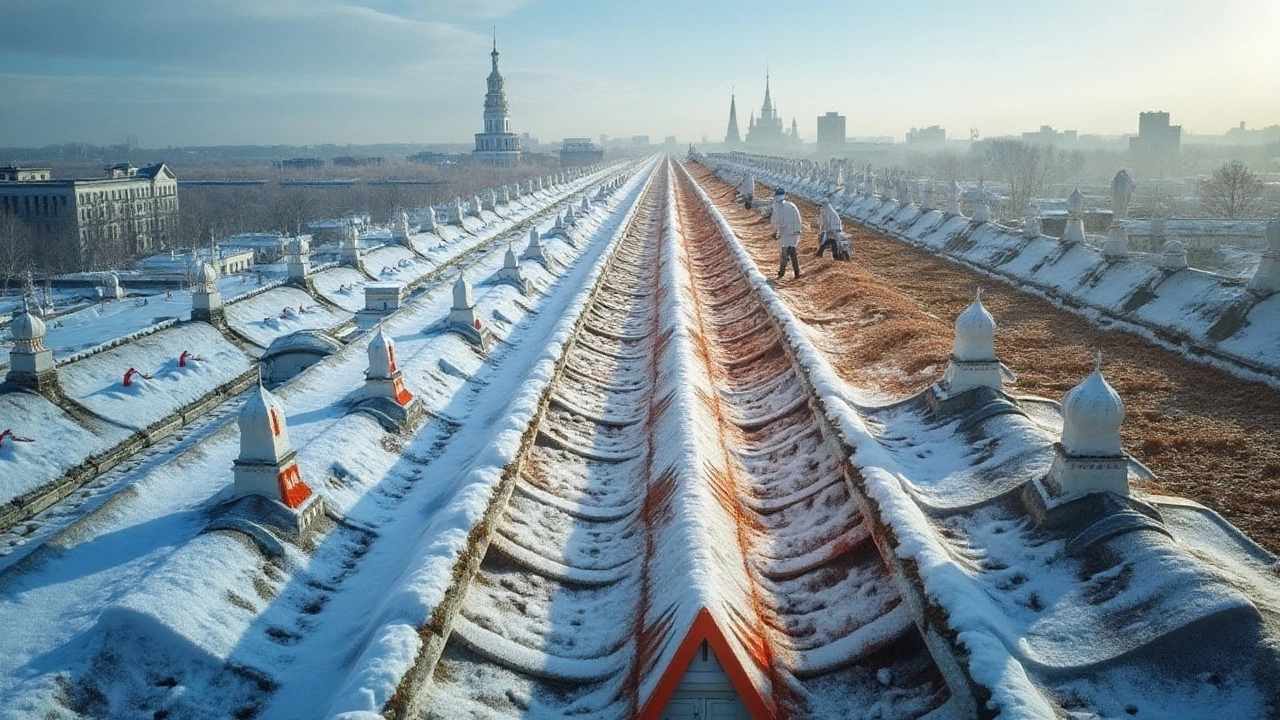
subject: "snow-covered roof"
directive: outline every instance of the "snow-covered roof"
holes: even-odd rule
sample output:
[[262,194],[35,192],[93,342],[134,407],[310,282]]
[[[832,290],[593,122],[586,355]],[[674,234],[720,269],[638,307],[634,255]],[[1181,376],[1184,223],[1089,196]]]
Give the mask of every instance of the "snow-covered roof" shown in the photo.
[[343,344],[330,336],[322,330],[299,330],[299,331],[280,337],[273,341],[260,358],[265,360],[283,354],[300,352],[326,356],[331,355],[341,348]]
[[[384,642],[424,623],[450,574],[432,570],[456,562],[469,529],[519,446],[520,430],[532,416],[561,348],[639,193],[633,188],[583,230],[592,241],[576,247],[560,241],[546,243],[562,263],[553,272],[538,264],[525,269],[538,294],[528,297],[509,285],[486,283],[474,288],[476,309],[505,349],[486,357],[460,336],[430,328],[448,314],[452,294],[447,284],[425,288],[410,304],[383,320],[406,384],[424,401],[430,419],[409,435],[391,435],[365,414],[349,414],[344,398],[359,394],[365,382],[366,346],[358,339],[276,391],[301,472],[343,522],[325,526],[312,545],[272,542],[267,531],[241,523],[239,531],[206,531],[230,496],[240,435],[222,404],[217,414],[178,434],[190,437],[159,446],[114,471],[114,494],[102,505],[94,494],[64,518],[69,532],[46,534],[30,555],[10,544],[0,551],[0,569],[8,591],[0,609],[0,626],[25,630],[6,634],[0,644],[0,714],[63,713],[68,692],[93,698],[101,715],[166,714],[175,717],[328,717],[386,699],[386,672],[402,673],[417,654],[408,645]],[[454,248],[478,278],[500,270],[505,243],[477,239]],[[161,331],[144,355],[194,343],[194,338]],[[189,322],[174,329],[204,328],[226,346],[236,347],[211,326]],[[56,440],[91,449],[86,439],[63,433]],[[45,434],[21,450],[57,447]],[[364,618],[353,623],[315,622],[325,616]],[[5,392],[0,401],[23,397],[49,403],[39,396]],[[23,418],[34,411],[23,404],[10,414]],[[123,437],[132,430],[102,421]],[[271,296],[277,288],[227,308]],[[8,446],[0,446],[0,473]],[[70,367],[109,355],[103,352]]]
[[[1274,579],[1275,557],[1256,546],[1214,513],[1192,502],[1154,495],[1097,493],[1047,508],[1035,488],[1064,456],[1088,473],[1116,460],[1122,404],[1099,374],[1088,378],[1063,401],[1070,424],[1085,423],[1063,431],[1063,417],[1054,401],[986,394],[973,406],[940,411],[927,392],[887,406],[856,405],[849,399],[867,394],[840,377],[811,339],[820,335],[776,296],[744,250],[737,248],[737,258],[779,322],[828,418],[851,451],[854,489],[875,511],[866,519],[901,587],[914,588],[918,624],[938,631],[936,648],[951,643],[968,679],[985,690],[988,710],[1013,717],[1269,717],[1280,673],[1273,619],[1280,608],[1280,589]],[[951,220],[933,219],[920,230],[917,216],[905,213],[914,238],[961,231]],[[894,228],[901,210],[867,210],[878,222]],[[1145,472],[1121,457],[1120,471]],[[974,231],[975,253],[988,238]]]
[[305,291],[294,287],[278,287],[242,300],[226,305],[226,318],[233,330],[258,346],[265,348],[278,338],[303,329],[331,330],[348,321],[354,313],[333,309],[318,302]]
[[[59,381],[67,395],[100,416],[127,427],[143,429],[250,370],[253,361],[213,327],[203,323],[183,323],[59,367]],[[125,386],[124,377],[130,368],[142,373]],[[180,366],[180,356],[185,351],[199,358]]]

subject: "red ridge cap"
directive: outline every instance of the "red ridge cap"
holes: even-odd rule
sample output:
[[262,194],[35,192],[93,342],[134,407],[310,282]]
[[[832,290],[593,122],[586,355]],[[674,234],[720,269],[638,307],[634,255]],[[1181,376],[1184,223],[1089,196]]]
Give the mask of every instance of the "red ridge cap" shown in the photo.
[[753,720],[776,720],[777,714],[771,698],[766,698],[752,681],[707,608],[703,607],[699,611],[686,636],[681,642],[646,703],[637,715],[638,720],[659,720],[704,639],[713,651]]

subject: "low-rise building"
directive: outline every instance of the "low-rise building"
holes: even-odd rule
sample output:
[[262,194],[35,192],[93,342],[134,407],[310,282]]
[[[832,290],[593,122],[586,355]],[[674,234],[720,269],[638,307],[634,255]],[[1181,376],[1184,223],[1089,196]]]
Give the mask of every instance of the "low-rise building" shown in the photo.
[[135,265],[138,269],[152,275],[166,277],[192,277],[202,263],[211,263],[222,277],[250,270],[255,264],[254,252],[250,249],[240,249],[232,250],[220,245],[217,253],[211,256],[209,248],[201,248],[181,253],[175,251],[154,255],[141,260]]
[[603,159],[604,149],[592,142],[588,138],[580,137],[578,138],[565,138],[559,152],[561,164],[565,166],[571,166],[588,165],[599,162]]

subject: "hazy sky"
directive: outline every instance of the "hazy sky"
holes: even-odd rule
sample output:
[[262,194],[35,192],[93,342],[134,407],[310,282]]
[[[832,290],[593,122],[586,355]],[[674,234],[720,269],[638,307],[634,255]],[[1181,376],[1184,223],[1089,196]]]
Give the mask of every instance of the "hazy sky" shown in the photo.
[[134,134],[144,147],[189,144],[468,142],[480,126],[491,27],[496,25],[515,129],[548,141],[576,135],[676,135],[682,141],[724,137],[730,89],[736,87],[741,126],[761,102],[767,64],[777,105],[787,122],[797,117],[802,137],[813,140],[816,116],[831,109],[847,115],[850,136],[901,135],[910,127],[939,124],[959,138],[975,127],[985,136],[1033,130],[1041,124],[1108,134],[1136,132],[1138,111],[1164,109],[1190,133],[1219,134],[1243,119],[1251,127],[1280,123],[1280,0],[979,0],[934,2],[645,0],[0,0],[0,146],[39,145],[77,140],[111,144]]

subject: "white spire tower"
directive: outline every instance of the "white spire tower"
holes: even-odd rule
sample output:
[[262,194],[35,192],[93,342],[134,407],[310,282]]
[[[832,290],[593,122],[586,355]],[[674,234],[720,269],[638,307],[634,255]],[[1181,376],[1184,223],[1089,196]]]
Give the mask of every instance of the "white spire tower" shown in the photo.
[[239,415],[237,422],[241,434],[240,455],[234,462],[235,496],[257,495],[269,498],[295,510],[301,507],[313,493],[303,480],[289,439],[284,410],[276,397],[259,384],[249,397]]
[[476,134],[473,155],[478,161],[492,165],[507,166],[519,165],[521,157],[521,139],[519,135],[511,131],[511,123],[507,99],[505,94],[504,79],[499,70],[499,53],[496,46],[496,27],[491,55],[492,70],[488,78],[483,117],[483,132]]

